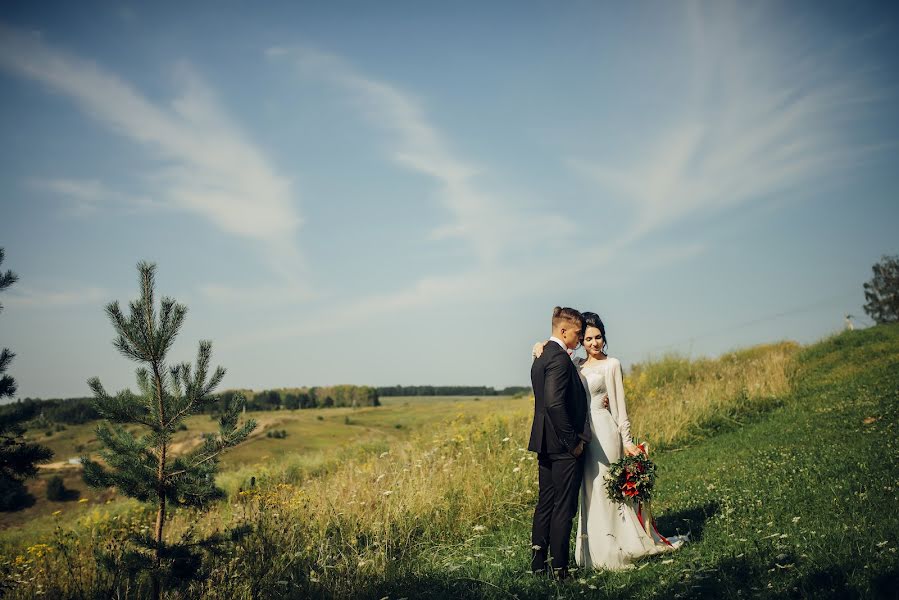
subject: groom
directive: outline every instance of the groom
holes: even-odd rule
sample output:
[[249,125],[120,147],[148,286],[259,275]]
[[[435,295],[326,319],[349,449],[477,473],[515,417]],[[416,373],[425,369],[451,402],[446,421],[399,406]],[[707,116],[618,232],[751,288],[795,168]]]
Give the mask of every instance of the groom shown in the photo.
[[581,314],[574,309],[556,307],[553,312],[551,337],[540,357],[534,361],[531,371],[531,378],[535,399],[535,412],[528,449],[537,453],[539,469],[539,496],[533,519],[532,536],[533,555],[531,569],[535,573],[546,573],[548,549],[554,576],[563,579],[568,576],[569,550],[572,521],[576,513],[583,472],[582,457],[585,445],[590,442],[591,434],[588,418],[588,401],[577,370],[569,355],[580,343],[583,321]]

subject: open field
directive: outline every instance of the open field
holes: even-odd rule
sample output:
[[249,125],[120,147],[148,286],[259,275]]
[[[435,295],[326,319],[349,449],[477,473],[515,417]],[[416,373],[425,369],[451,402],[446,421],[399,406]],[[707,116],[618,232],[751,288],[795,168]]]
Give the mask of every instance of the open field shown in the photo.
[[[382,597],[509,598],[582,597],[699,598],[892,598],[899,583],[899,515],[895,510],[899,485],[899,326],[883,326],[864,331],[848,332],[803,349],[783,344],[757,348],[703,362],[668,358],[637,368],[627,384],[634,430],[654,444],[661,476],[654,506],[662,532],[691,531],[693,542],[677,553],[641,561],[637,569],[621,572],[577,573],[572,581],[559,584],[528,576],[530,516],[536,498],[536,466],[525,450],[531,407],[527,400],[395,401],[352,424],[357,413],[325,411],[324,429],[357,428],[360,439],[334,437],[338,458],[306,464],[269,449],[263,464],[252,465],[238,455],[221,478],[231,497],[207,513],[182,512],[171,518],[170,533],[219,530],[236,525],[250,525],[251,532],[234,543],[231,551],[210,558],[201,576],[171,597],[245,598]],[[150,522],[136,505],[115,502],[49,518],[48,524],[9,528],[0,538],[4,553],[2,577],[11,597],[107,594],[113,589],[132,598],[147,592],[146,581],[115,582],[94,560],[94,549],[120,554],[124,537]],[[391,410],[398,410],[411,419],[400,429]],[[248,472],[260,474],[252,489],[241,483]],[[649,427],[655,411],[672,415]],[[320,444],[305,451],[314,457],[323,452]],[[754,386],[763,373],[765,385]]]
[[[424,426],[447,421],[462,413],[472,418],[518,410],[530,400],[496,396],[483,398],[467,397],[386,397],[381,407],[312,409],[248,412],[246,417],[255,419],[258,425],[251,438],[223,457],[220,483],[233,492],[252,477],[260,475],[263,464],[266,472],[280,469],[296,480],[311,472],[321,473],[343,458],[367,452],[381,452],[400,440],[407,439],[411,431]],[[80,466],[69,461],[84,453],[97,453],[96,422],[71,426],[48,437],[41,431],[31,431],[25,436],[54,450],[54,462],[42,466],[40,476],[27,484],[36,501],[35,505],[25,510],[0,514],[0,529],[32,522],[37,517],[46,517],[60,508],[78,514],[116,498],[114,492],[89,488],[81,481]],[[202,433],[216,430],[217,422],[207,415],[197,415],[186,420],[188,429],[175,436],[175,452],[184,451],[201,443]],[[88,502],[51,502],[46,499],[46,482],[53,475],[61,475],[67,486]],[[284,439],[266,437],[266,432],[283,430],[288,434]]]

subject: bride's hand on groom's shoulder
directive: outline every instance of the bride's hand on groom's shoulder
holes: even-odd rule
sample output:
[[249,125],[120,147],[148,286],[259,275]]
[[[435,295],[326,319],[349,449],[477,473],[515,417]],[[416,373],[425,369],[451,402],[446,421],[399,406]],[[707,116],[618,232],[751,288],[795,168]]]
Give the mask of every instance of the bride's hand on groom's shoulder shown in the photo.
[[535,343],[532,350],[532,355],[534,359],[538,358],[542,355],[546,341],[545,341]]

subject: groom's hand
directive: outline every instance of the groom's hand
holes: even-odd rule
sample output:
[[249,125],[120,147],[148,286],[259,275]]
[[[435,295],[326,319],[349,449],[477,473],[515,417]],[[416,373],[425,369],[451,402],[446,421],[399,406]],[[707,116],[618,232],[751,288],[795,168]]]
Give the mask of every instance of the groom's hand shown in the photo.
[[578,458],[584,453],[585,443],[582,439],[577,445],[570,453],[576,458]]

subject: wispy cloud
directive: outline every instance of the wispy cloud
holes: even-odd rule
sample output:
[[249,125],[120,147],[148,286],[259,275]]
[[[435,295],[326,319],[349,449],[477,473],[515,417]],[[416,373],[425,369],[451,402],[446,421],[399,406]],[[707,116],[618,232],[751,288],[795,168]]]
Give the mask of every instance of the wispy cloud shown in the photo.
[[[423,274],[416,280],[391,291],[337,303],[329,308],[328,315],[271,330],[257,330],[232,342],[244,344],[318,333],[325,323],[340,322],[344,327],[426,306],[432,309],[489,303],[502,304],[556,285],[565,286],[587,271],[601,268],[611,259],[619,245],[613,240],[592,248],[586,261],[559,260],[572,249],[564,244],[578,228],[576,224],[560,215],[526,213],[510,199],[483,190],[477,179],[489,172],[489,167],[464,158],[452,148],[448,137],[432,122],[421,100],[404,88],[360,72],[341,57],[311,49],[277,47],[266,52],[272,58],[295,60],[302,76],[312,76],[332,83],[352,100],[357,111],[371,126],[385,134],[388,159],[401,167],[431,177],[439,187],[441,201],[453,217],[452,221],[430,232],[433,240],[460,239],[470,244],[479,260],[456,273],[444,274]],[[532,260],[522,263],[520,253],[537,247],[549,249]]]
[[495,264],[516,245],[524,241],[534,244],[546,237],[563,236],[574,228],[574,224],[557,215],[524,214],[514,203],[483,190],[476,179],[488,169],[461,157],[451,147],[446,135],[431,122],[421,100],[399,86],[361,73],[340,57],[310,49],[278,47],[267,50],[270,57],[291,57],[305,74],[312,74],[331,82],[352,97],[359,112],[373,126],[388,135],[388,158],[402,167],[433,178],[439,187],[442,204],[452,216],[452,220],[430,232],[433,240],[460,239],[467,241],[474,250],[481,264]]
[[[74,101],[81,109],[106,127],[148,150],[160,164],[153,181],[167,206],[197,215],[225,232],[263,244],[268,251],[273,267],[286,278],[294,278],[301,260],[295,236],[302,223],[296,205],[291,181],[276,169],[221,107],[215,94],[187,64],[180,64],[175,70],[181,92],[170,105],[153,102],[130,84],[94,63],[49,45],[39,36],[0,25],[0,68],[41,83]],[[89,206],[103,190],[97,186],[72,185],[70,181],[65,187]]]
[[96,179],[67,179],[50,178],[46,179],[34,179],[29,182],[33,188],[46,191],[59,196],[66,202],[63,210],[75,216],[85,216],[93,213],[100,209],[107,209],[113,206],[120,206],[130,210],[144,210],[162,207],[163,203],[155,202],[148,198],[127,196],[112,189],[101,181]]
[[55,308],[90,304],[96,305],[108,299],[109,294],[105,289],[94,287],[87,287],[65,290],[43,290],[17,285],[8,292],[9,296],[3,300],[8,306],[30,308]]
[[[222,341],[222,347],[240,347],[319,335],[334,330],[336,325],[345,330],[374,321],[426,307],[441,314],[460,307],[486,303],[501,303],[535,290],[552,282],[552,278],[536,279],[532,275],[531,269],[518,266],[506,268],[492,267],[450,275],[425,276],[416,281],[392,291],[339,300],[315,314],[272,328],[254,328],[250,331],[234,331]],[[398,340],[382,340],[386,343],[398,342]],[[399,339],[403,334],[398,330],[396,334]]]
[[280,285],[250,286],[245,287],[217,284],[204,284],[200,286],[199,291],[208,301],[218,304],[252,306],[256,308],[261,308],[288,305],[294,303],[300,303],[315,298],[318,294],[307,286],[302,284],[292,284],[288,282]]
[[766,24],[763,35],[751,35],[764,27],[738,5],[690,3],[689,8],[692,74],[683,99],[672,93],[670,123],[647,136],[632,160],[620,162],[573,158],[567,162],[572,169],[596,183],[600,194],[632,204],[636,219],[623,238],[633,240],[697,215],[708,214],[799,187],[832,170],[848,164],[858,153],[869,151],[852,142],[852,124],[868,103],[884,99],[871,91],[857,72],[849,73],[834,68],[835,60],[825,61],[781,38]]

